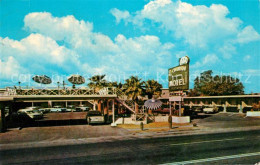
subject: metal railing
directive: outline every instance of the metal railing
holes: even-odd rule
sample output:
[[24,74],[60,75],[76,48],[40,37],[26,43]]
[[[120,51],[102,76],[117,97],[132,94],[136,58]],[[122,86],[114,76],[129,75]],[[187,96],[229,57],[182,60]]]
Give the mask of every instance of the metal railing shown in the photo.
[[98,95],[102,96],[107,95],[117,95],[114,87],[106,87],[97,91],[93,89],[87,88],[67,88],[63,89],[55,88],[43,88],[37,89],[33,88],[29,89],[19,88],[18,89],[14,88],[6,88],[4,95],[10,96],[23,95]]

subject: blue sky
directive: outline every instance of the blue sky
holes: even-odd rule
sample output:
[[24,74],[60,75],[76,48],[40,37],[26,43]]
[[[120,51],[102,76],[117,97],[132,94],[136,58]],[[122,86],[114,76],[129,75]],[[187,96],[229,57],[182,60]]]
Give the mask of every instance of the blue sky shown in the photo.
[[45,0],[1,0],[0,5],[0,77],[1,87],[17,85],[17,81],[21,81],[23,86],[38,85],[31,81],[31,77],[36,74],[45,74],[51,76],[54,83],[64,80],[71,74],[80,74],[86,77],[96,74],[107,74],[107,80],[122,81],[132,75],[137,75],[145,80],[150,79],[156,79],[166,88],[168,87],[167,76],[168,68],[178,65],[178,58],[187,55],[191,58],[190,75],[191,89],[194,78],[203,71],[212,69],[215,74],[229,75],[240,78],[244,85],[246,93],[255,92],[260,92],[260,61],[259,57],[260,51],[260,1],[256,0],[206,0],[186,0],[181,1],[169,0],[156,0],[152,1],[146,0],[80,0],[76,1],[68,0],[59,0],[55,1]]

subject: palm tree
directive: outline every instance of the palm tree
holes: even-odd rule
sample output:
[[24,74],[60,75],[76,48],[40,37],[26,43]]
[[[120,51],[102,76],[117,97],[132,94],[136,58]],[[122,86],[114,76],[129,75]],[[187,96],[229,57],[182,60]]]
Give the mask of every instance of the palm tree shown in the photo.
[[[88,87],[93,89],[95,94],[96,91],[97,92],[104,87],[106,87],[108,83],[107,83],[106,79],[105,81],[104,79],[106,75],[96,75],[92,76],[90,79],[89,77],[90,82],[88,83]],[[101,111],[101,100],[97,100],[98,106],[98,111]]]
[[145,83],[145,92],[148,96],[148,99],[151,99],[154,95],[157,96],[161,96],[162,89],[161,91],[162,86],[161,84],[154,80],[147,80]]
[[94,89],[95,92],[97,92],[102,88],[106,86],[107,86],[107,81],[105,80],[104,79],[106,75],[95,75],[90,78],[88,79],[92,82],[88,83],[88,87]]
[[136,76],[131,76],[129,79],[125,80],[126,82],[124,85],[124,92],[128,98],[132,99],[135,103],[135,110],[137,114],[138,112],[138,97],[143,95],[144,93],[144,87],[143,89],[144,82]]

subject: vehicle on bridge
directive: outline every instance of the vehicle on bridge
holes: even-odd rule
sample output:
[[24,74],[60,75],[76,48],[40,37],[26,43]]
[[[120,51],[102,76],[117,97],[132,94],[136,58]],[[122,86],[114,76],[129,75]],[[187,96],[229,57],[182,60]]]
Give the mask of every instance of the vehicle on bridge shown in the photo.
[[101,124],[105,123],[105,119],[103,115],[102,115],[100,111],[89,111],[86,116],[86,121],[87,119],[88,124],[92,124],[96,123],[99,124],[97,123]]

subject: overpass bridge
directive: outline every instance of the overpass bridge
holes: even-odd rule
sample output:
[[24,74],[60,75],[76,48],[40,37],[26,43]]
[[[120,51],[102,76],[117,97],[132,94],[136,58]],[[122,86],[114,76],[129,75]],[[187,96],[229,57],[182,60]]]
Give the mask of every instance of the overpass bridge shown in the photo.
[[113,117],[113,124],[115,120],[115,101],[119,109],[119,104],[123,106],[134,114],[135,114],[134,106],[134,102],[132,100],[128,100],[124,95],[121,90],[113,87],[108,87],[97,90],[92,89],[88,88],[62,88],[64,89],[56,88],[23,88],[19,87],[18,89],[14,88],[8,87],[4,89],[0,89],[0,104],[2,121],[3,119],[8,114],[5,112],[6,108],[9,109],[9,114],[19,109],[19,104],[30,103],[30,106],[41,105],[45,104],[45,106],[51,107],[55,104],[62,104],[66,107],[72,103],[75,105],[82,105],[82,103],[87,103],[87,105],[92,105],[93,107],[90,106],[91,109],[101,111],[104,115],[107,114],[107,115],[112,113]]

